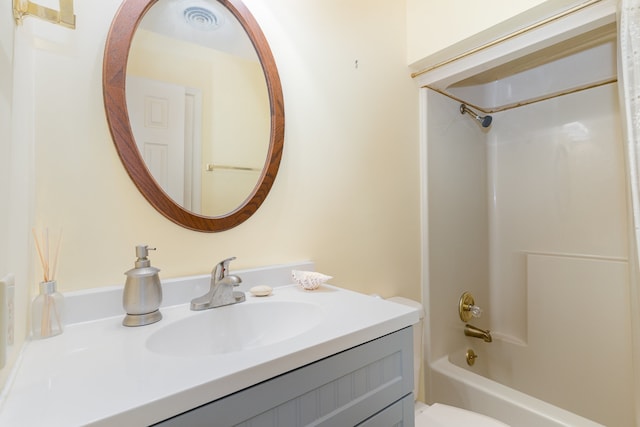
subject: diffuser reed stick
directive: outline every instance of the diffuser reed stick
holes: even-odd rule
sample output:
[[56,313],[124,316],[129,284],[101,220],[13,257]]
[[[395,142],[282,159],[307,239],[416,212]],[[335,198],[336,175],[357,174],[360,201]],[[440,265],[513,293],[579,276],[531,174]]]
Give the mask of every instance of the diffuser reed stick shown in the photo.
[[54,251],[50,252],[50,244],[49,231],[48,227],[43,230],[40,238],[38,238],[38,234],[34,228],[32,228],[32,232],[43,271],[44,281],[51,281],[55,280],[55,276],[57,265],[58,256],[60,249],[62,238],[62,228],[57,236],[57,240]]

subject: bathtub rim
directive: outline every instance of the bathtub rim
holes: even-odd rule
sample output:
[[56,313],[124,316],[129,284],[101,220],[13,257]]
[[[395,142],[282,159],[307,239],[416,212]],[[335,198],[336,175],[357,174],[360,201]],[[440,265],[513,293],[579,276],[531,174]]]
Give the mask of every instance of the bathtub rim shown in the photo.
[[[495,418],[501,421],[512,425],[517,420],[519,426],[523,426],[522,422],[531,419],[532,426],[540,426],[539,422],[543,421],[550,427],[570,427],[578,425],[582,427],[604,427],[603,425],[512,388],[456,365],[449,360],[449,355],[444,355],[428,365],[430,372],[432,397],[433,403],[437,402],[457,406]],[[444,396],[445,390],[438,383],[438,375],[458,384],[466,390],[467,394],[459,396],[460,399],[456,400],[450,396]],[[475,397],[472,393],[479,394]]]

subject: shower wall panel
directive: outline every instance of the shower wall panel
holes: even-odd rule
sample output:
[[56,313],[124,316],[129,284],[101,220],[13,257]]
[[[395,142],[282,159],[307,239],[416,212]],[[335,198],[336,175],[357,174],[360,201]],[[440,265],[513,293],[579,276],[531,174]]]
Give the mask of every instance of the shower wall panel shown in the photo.
[[[449,349],[464,345],[463,323],[458,319],[457,302],[463,291],[472,291],[479,305],[485,304],[484,309],[488,309],[488,280],[489,258],[486,151],[485,136],[473,119],[460,113],[458,104],[435,92],[429,92],[428,97],[428,141],[427,155],[429,260],[430,302],[427,312],[427,326],[432,335],[430,349],[425,353],[431,361],[448,353]],[[486,326],[480,318],[477,326]]]
[[526,255],[532,253],[573,255],[601,258],[627,259],[627,221],[625,169],[616,85],[612,84],[499,113],[495,118],[488,149],[492,159],[489,186],[491,190],[491,281],[491,325],[504,338],[527,343],[527,310]]
[[528,342],[526,349],[520,356],[509,361],[523,367],[513,370],[513,381],[521,391],[608,426],[634,426],[633,389],[629,374],[633,369],[631,346],[631,321],[629,305],[628,262],[601,258],[529,254],[527,258]]
[[628,229],[624,156],[616,84],[604,86],[507,111],[497,115],[488,146],[490,161],[490,272],[491,325],[496,337],[522,345],[524,351],[508,363],[521,368],[510,370],[517,389],[606,425],[633,425],[632,373],[628,264]]

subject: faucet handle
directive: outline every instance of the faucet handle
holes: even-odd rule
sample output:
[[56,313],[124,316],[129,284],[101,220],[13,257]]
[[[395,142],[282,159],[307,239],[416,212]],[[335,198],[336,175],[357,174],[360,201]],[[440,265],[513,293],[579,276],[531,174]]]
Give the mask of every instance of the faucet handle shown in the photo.
[[460,319],[464,322],[468,322],[472,317],[479,318],[482,313],[482,309],[478,306],[475,305],[474,299],[470,292],[464,292],[460,298],[459,303],[459,313]]
[[227,276],[228,272],[230,268],[229,266],[231,262],[232,261],[236,259],[236,257],[230,257],[218,263],[214,268],[212,272],[212,275],[218,279],[221,279]]
[[231,261],[235,260],[236,258],[235,256],[226,259],[221,262],[223,270],[223,274],[226,276],[228,272]]
[[477,318],[481,317],[482,313],[483,312],[481,308],[475,305],[471,305],[468,309],[473,317]]

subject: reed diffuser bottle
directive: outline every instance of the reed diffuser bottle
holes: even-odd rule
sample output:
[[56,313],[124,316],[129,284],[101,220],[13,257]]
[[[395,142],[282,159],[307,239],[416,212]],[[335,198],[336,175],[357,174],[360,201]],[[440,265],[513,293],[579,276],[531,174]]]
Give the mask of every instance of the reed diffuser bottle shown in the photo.
[[64,296],[57,291],[57,284],[55,280],[39,282],[39,293],[32,303],[32,338],[37,339],[51,337],[63,333],[63,326]]
[[37,339],[50,337],[58,335],[63,332],[64,322],[63,316],[64,304],[64,298],[62,294],[57,291],[57,283],[55,279],[55,275],[57,264],[57,257],[59,252],[62,232],[57,236],[57,244],[54,245],[54,250],[50,251],[49,245],[50,241],[49,231],[47,228],[39,237],[35,230],[32,230],[43,271],[43,281],[39,283],[39,294],[33,299],[31,309],[31,320],[32,338]]

